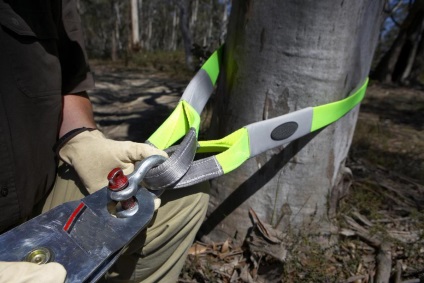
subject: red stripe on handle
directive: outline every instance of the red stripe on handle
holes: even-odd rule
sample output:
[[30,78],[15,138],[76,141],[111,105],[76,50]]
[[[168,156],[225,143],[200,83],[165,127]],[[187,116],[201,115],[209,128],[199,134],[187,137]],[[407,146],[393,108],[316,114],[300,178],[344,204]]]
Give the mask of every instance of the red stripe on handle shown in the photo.
[[66,223],[63,229],[64,229],[64,231],[68,232],[68,230],[71,226],[77,216],[85,206],[85,205],[82,201],[78,206],[73,212]]

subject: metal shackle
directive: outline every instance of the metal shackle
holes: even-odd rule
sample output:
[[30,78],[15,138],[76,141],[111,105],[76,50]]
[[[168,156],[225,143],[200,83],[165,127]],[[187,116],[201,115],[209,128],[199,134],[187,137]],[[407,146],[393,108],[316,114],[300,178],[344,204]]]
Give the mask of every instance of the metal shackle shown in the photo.
[[125,218],[134,215],[138,209],[138,204],[135,196],[139,188],[139,185],[142,181],[150,169],[163,163],[166,159],[165,157],[158,155],[152,155],[138,163],[137,163],[133,172],[127,176],[123,172],[121,168],[114,168],[108,175],[108,197],[112,200],[119,202],[121,208],[117,210],[116,215],[119,218]]

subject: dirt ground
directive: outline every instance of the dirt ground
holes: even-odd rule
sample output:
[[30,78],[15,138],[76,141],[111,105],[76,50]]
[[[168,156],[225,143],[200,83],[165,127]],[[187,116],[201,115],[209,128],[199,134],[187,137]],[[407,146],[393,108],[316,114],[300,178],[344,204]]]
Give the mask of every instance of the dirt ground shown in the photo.
[[[192,246],[179,282],[373,282],[424,282],[424,92],[419,89],[379,85],[372,82],[362,106],[347,166],[352,170],[352,184],[347,194],[342,198],[334,221],[339,228],[336,245],[329,247],[321,247],[302,234],[290,235],[277,239],[266,237],[272,228],[258,218],[249,241],[240,247],[233,246],[230,239],[220,243],[208,244],[197,242]],[[188,81],[173,79],[166,75],[143,70],[94,64],[97,89],[89,93],[93,103],[96,121],[103,132],[111,138],[121,140],[145,141],[169,114],[173,109]],[[285,257],[274,256],[272,250],[284,251]],[[252,239],[262,244],[262,248],[252,245]]]
[[145,72],[140,69],[133,69],[110,65],[104,65],[93,63],[92,67],[94,70],[96,81],[96,88],[89,93],[94,109],[94,113],[97,124],[108,137],[118,140],[130,140],[140,142],[144,142],[154,131],[168,116],[177,103],[183,90],[186,86],[186,81],[177,81],[159,73]]

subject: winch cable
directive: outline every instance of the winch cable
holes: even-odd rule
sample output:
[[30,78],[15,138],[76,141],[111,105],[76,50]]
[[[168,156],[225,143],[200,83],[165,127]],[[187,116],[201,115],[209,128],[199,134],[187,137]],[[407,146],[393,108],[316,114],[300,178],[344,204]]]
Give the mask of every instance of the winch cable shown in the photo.
[[[185,187],[221,176],[232,171],[240,166],[247,160],[270,149],[281,146],[335,122],[345,115],[361,102],[364,96],[368,82],[368,78],[363,82],[344,99],[330,103],[302,109],[270,119],[250,124],[241,128],[221,139],[206,141],[199,141],[196,148],[193,143],[193,138],[198,136],[200,124],[200,114],[212,94],[219,74],[222,51],[222,47],[213,53],[189,83],[178,104],[168,118],[152,135],[147,141],[158,148],[166,150],[185,135],[191,139],[190,150],[186,147],[189,143],[185,141],[179,146],[171,148],[177,150],[169,159],[159,166],[150,170],[144,179],[151,189],[178,188]],[[195,153],[218,153],[209,157],[194,161]]]

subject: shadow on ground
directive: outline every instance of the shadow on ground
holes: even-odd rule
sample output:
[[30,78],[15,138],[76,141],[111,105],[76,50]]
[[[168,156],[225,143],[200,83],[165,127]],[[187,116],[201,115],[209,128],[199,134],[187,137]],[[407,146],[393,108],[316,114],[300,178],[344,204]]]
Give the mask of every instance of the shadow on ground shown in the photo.
[[161,124],[169,115],[173,110],[186,86],[187,82],[177,82],[159,74],[147,74],[135,71],[122,71],[103,67],[95,69],[96,79],[96,89],[88,93],[93,104],[95,119],[100,129],[109,137],[118,140],[128,140],[140,142],[144,142]]
[[[382,243],[388,244],[387,254],[390,258],[388,269],[393,271],[392,279],[396,276],[403,280],[419,280],[407,282],[424,282],[424,251],[423,247],[424,215],[424,136],[423,129],[424,91],[371,85],[362,104],[348,163],[353,172],[353,185],[349,194],[340,200],[339,218],[338,244],[330,249],[314,246],[307,236],[281,238],[277,244],[271,243],[260,233],[250,236],[259,243],[255,251],[252,247],[253,240],[243,247],[233,246],[229,240],[211,245],[194,243],[179,282],[231,282],[240,282],[241,278],[249,278],[245,282],[279,282],[283,277],[285,282],[372,282],[381,257]],[[188,82],[177,82],[163,75],[124,70],[111,70],[95,66],[97,86],[89,94],[93,103],[96,121],[103,132],[112,139],[144,142],[168,116],[178,101]],[[284,260],[273,257],[273,253],[268,251],[285,248],[287,252]],[[271,275],[277,281],[269,281]],[[279,164],[285,160],[274,160]]]
[[406,125],[417,130],[424,130],[424,106],[423,91],[407,88],[388,86],[371,86],[368,91],[368,95],[361,107],[361,111],[364,113],[371,113],[378,116],[383,120],[389,120],[393,123],[397,124]]

